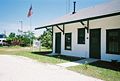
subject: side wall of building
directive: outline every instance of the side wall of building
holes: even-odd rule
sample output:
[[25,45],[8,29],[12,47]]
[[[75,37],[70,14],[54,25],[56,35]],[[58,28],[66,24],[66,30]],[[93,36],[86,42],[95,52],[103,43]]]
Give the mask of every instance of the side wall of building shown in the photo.
[[[88,41],[88,39],[84,40],[86,41],[85,44],[78,44],[77,41],[78,34],[77,33],[78,30],[76,29],[81,28],[85,28],[79,23],[73,23],[71,24],[66,24],[65,27],[65,33],[72,33],[72,41],[71,46],[72,44],[72,50],[65,50],[65,35],[56,27],[54,27],[54,31],[53,38],[54,39],[53,42],[53,49],[54,47],[53,51],[55,54],[55,33],[57,32],[61,32],[61,54],[66,55],[74,56],[83,57],[89,58],[89,52],[88,51],[90,50],[86,50],[90,48],[87,47]],[[60,26],[61,28],[62,30],[62,26]],[[87,31],[86,32],[87,34]]]
[[110,61],[113,60],[119,60],[120,62],[120,53],[119,55],[115,54],[107,54],[106,51],[106,30],[109,29],[120,29],[120,14],[119,16],[115,16],[103,18],[90,21],[90,29],[101,28],[101,59],[104,60]]
[[[88,34],[86,29],[85,32],[85,44],[79,44],[77,43],[78,37],[77,39],[78,35],[78,28],[84,28],[84,26],[79,22],[77,23],[65,24],[65,33],[72,33],[72,50],[65,50],[65,36],[57,27],[53,27],[53,53],[55,53],[55,33],[57,32],[61,32],[61,54],[66,55],[74,56],[83,57],[89,58],[89,41],[90,37],[89,36],[89,32]],[[113,60],[119,60],[120,62],[120,55],[112,54],[106,54],[106,30],[109,29],[115,29],[120,28],[120,16],[110,16],[112,17],[108,17],[92,20],[90,20],[89,24],[89,28],[92,29],[102,28],[101,29],[101,59],[104,60],[110,61]],[[58,25],[62,28],[61,29],[63,28],[62,25]],[[85,22],[84,22],[85,24],[87,23]]]

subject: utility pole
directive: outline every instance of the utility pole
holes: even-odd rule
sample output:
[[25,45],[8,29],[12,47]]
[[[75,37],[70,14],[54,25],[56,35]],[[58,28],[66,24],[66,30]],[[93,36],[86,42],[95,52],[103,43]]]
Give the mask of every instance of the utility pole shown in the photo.
[[22,36],[23,28],[23,21],[19,21],[21,25],[21,34]]
[[6,30],[4,30],[4,34],[6,35]]

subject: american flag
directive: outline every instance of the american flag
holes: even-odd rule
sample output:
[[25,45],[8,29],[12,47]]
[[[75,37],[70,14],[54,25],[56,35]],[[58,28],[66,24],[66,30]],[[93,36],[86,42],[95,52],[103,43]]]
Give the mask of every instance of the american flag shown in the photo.
[[31,4],[27,17],[33,16],[32,15],[32,6]]

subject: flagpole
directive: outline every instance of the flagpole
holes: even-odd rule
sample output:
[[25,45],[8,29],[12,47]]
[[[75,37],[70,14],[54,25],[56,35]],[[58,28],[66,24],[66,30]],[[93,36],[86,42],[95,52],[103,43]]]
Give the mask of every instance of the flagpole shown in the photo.
[[[30,33],[31,33],[32,21],[32,17],[30,17]],[[30,37],[30,48],[32,45],[31,41],[32,42]]]
[[[27,16],[30,20],[29,19],[30,23],[30,29],[29,30],[31,35],[31,33],[32,21],[32,17],[31,19],[32,13],[32,3],[31,5]],[[32,42],[30,37],[30,48],[31,46],[31,42]]]

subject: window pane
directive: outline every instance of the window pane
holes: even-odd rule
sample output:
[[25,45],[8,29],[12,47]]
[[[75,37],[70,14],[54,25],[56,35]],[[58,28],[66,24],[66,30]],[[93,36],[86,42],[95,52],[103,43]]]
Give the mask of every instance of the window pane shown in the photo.
[[66,33],[65,36],[65,50],[71,50],[71,33]]
[[78,44],[85,44],[85,29],[83,28],[79,29],[78,30]]
[[106,50],[107,48],[107,53],[109,53],[120,54],[120,35],[119,37],[120,33],[119,31],[120,31],[120,30],[111,30],[107,30],[107,37],[106,44],[107,42],[107,46]]

